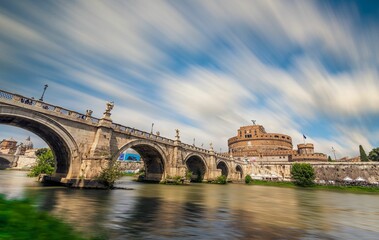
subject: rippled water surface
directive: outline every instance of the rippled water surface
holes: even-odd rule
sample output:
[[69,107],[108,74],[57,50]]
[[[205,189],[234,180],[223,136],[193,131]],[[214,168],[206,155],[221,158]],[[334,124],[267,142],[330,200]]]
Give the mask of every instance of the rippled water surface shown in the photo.
[[241,184],[215,185],[209,184],[195,184],[188,186],[178,186],[138,183],[127,177],[122,180],[122,185],[134,190],[84,190],[42,186],[25,176],[26,172],[10,171],[0,171],[0,192],[11,198],[33,198],[38,207],[63,219],[79,230],[90,236],[101,234],[111,239],[272,239],[379,239],[379,194],[358,194],[312,190],[258,186],[248,186]]

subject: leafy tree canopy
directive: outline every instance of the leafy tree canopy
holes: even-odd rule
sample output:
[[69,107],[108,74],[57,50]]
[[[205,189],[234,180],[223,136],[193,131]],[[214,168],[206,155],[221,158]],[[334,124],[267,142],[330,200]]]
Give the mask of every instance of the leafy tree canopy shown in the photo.
[[294,182],[296,185],[305,187],[307,186],[311,186],[314,184],[315,174],[313,167],[310,164],[306,163],[295,163],[292,165],[291,172],[291,176],[294,181]]
[[376,148],[375,148],[371,151],[370,152],[368,156],[368,159],[372,161],[379,161],[379,147],[378,147]]
[[[39,174],[44,174],[51,175],[55,170],[55,163],[54,156],[51,150],[46,148],[44,149],[40,149],[36,151],[37,158],[36,163],[31,169],[31,170],[28,175],[30,177],[35,177],[41,175]],[[39,152],[37,151],[42,150]]]

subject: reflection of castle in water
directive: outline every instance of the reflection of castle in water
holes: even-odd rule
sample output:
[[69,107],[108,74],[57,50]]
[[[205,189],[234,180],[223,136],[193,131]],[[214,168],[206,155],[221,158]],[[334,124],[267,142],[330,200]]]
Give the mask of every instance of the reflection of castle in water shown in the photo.
[[327,161],[327,156],[322,153],[314,153],[314,145],[311,143],[297,144],[298,149],[293,151],[292,139],[290,136],[282,134],[272,133],[267,133],[262,125],[250,125],[248,126],[242,126],[238,131],[237,136],[233,137],[228,140],[229,153],[234,157],[244,159],[248,159],[252,161],[280,162],[303,161]]

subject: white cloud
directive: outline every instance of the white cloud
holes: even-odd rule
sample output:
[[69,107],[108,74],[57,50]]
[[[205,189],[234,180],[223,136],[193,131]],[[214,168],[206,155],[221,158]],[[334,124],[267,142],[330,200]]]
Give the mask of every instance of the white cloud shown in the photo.
[[[225,150],[227,138],[233,136],[240,125],[249,124],[249,119],[255,119],[270,132],[279,132],[291,135],[296,145],[305,127],[312,127],[312,122],[327,116],[331,128],[335,129],[332,136],[311,139],[325,151],[332,145],[349,155],[358,143],[370,147],[377,144],[377,139],[369,137],[370,132],[363,134],[365,127],[351,135],[345,132],[349,123],[339,120],[346,119],[363,124],[363,119],[379,115],[379,87],[377,66],[379,53],[377,24],[361,29],[359,14],[348,15],[352,10],[338,12],[318,2],[294,1],[290,4],[279,1],[198,1],[194,2],[148,1],[129,2],[109,1],[81,1],[73,3],[60,2],[42,6],[15,3],[29,20],[8,10],[0,10],[0,45],[4,54],[0,59],[2,72],[15,67],[33,80],[20,85],[1,79],[2,85],[28,95],[40,94],[41,89],[35,90],[35,86],[46,82],[50,85],[46,98],[53,103],[82,112],[91,107],[95,116],[101,117],[107,100],[113,100],[116,104],[112,116],[115,122],[149,131],[152,122],[165,135],[173,137],[175,128],[182,129],[184,140],[191,144],[193,137],[202,142],[212,141]],[[288,66],[284,67],[271,59],[288,53],[300,49],[294,56],[288,57]],[[219,67],[207,69],[192,55],[210,58]],[[325,57],[332,63],[347,65],[346,69],[332,72]],[[170,66],[176,63],[186,65],[179,71]],[[251,34],[259,36],[263,41],[257,45]],[[271,53],[260,53],[259,44]]]

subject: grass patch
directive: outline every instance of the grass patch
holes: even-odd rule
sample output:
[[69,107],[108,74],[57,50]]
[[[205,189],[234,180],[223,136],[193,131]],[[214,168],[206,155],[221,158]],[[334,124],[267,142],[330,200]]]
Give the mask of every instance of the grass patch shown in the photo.
[[297,187],[291,182],[277,182],[271,181],[257,180],[253,180],[247,185],[256,185],[269,186],[286,187]]
[[80,240],[85,239],[69,225],[54,217],[45,212],[38,211],[29,200],[9,200],[5,199],[4,195],[0,195],[0,239],[5,240],[15,240],[13,239],[22,240],[34,239],[45,240],[62,240],[66,239],[75,240]]
[[358,186],[336,186],[320,185],[316,185],[312,188],[320,190],[341,191],[355,193],[379,193],[379,187]]
[[338,191],[356,193],[379,193],[379,187],[357,186],[343,186],[321,185],[315,185],[308,187],[297,187],[294,183],[290,182],[280,182],[268,181],[258,180],[254,180],[247,185],[275,186],[280,187],[299,188],[304,189],[325,190],[332,191]]

